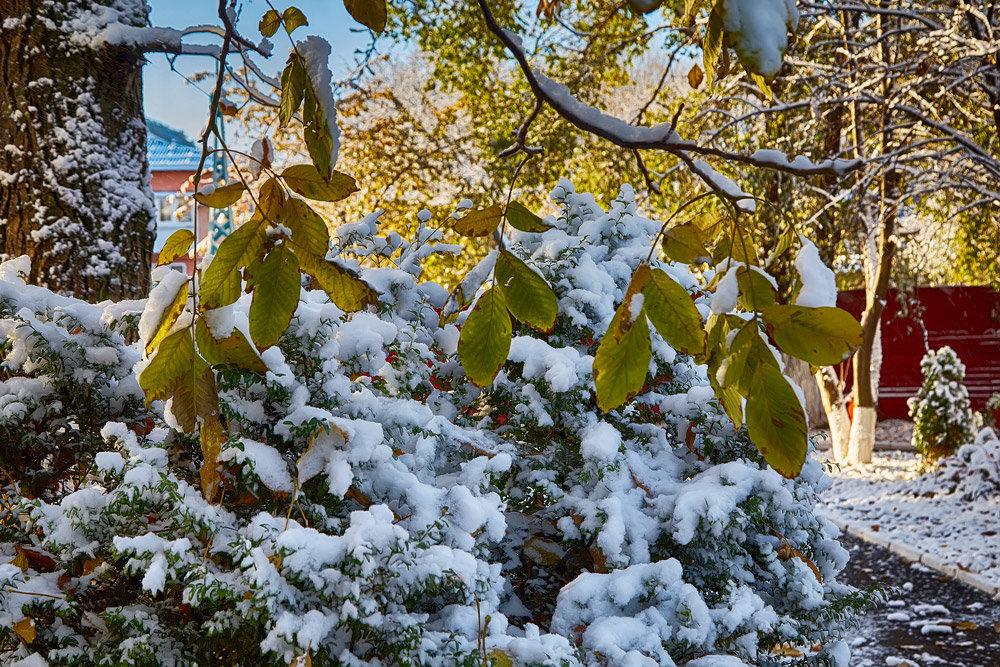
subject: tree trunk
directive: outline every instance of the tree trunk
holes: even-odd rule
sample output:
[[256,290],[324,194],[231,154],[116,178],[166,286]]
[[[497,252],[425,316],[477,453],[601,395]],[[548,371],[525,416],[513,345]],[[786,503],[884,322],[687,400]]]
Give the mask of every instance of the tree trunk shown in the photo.
[[834,367],[822,367],[816,371],[815,376],[831,435],[831,449],[833,461],[846,462],[847,458],[851,422],[847,409],[847,401],[837,377]]
[[886,301],[892,265],[896,248],[895,231],[900,195],[901,172],[893,170],[885,174],[881,182],[883,207],[880,212],[879,233],[874,277],[870,282],[866,278],[866,307],[861,319],[862,331],[862,342],[853,359],[855,405],[848,454],[848,463],[871,463],[874,442],[874,433],[877,411],[877,387],[873,381],[874,348],[880,331],[880,322]]
[[26,254],[31,260],[30,282],[90,300],[136,298],[148,293],[153,235],[153,202],[149,182],[141,82],[143,57],[132,49],[99,42],[93,32],[81,31],[79,25],[100,26],[111,20],[138,26],[145,25],[147,9],[144,1],[0,0],[0,137],[5,147],[0,149],[0,250],[7,258]]

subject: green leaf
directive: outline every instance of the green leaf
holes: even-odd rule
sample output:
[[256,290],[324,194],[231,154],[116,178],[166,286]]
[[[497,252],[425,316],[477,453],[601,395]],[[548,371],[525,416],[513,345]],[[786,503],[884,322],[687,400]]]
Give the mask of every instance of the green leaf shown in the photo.
[[664,232],[662,240],[662,245],[665,253],[671,260],[687,264],[695,263],[699,258],[711,256],[709,252],[705,247],[700,238],[700,230],[691,223],[686,223],[669,229]]
[[195,335],[199,353],[211,364],[215,366],[224,366],[229,365],[262,375],[266,373],[268,369],[256,351],[250,344],[242,332],[235,328],[230,335],[222,339],[215,339],[202,319],[198,319],[195,328]]
[[158,344],[163,340],[186,306],[189,293],[190,281],[185,281],[179,287],[169,306],[165,309],[153,335],[146,343],[145,350],[147,355],[152,353]]
[[496,266],[496,278],[498,286],[502,289],[510,313],[519,321],[545,333],[551,332],[555,325],[558,312],[558,305],[556,295],[544,278],[507,250],[501,250],[498,256]]
[[790,248],[795,237],[795,235],[791,228],[786,228],[780,235],[776,245],[765,261],[765,268],[772,266],[782,254],[786,252]]
[[139,375],[138,381],[145,394],[147,406],[155,400],[162,400],[168,398],[179,378],[189,369],[196,355],[190,329],[183,328],[164,338],[160,343],[156,353]]
[[259,23],[259,30],[264,37],[272,37],[276,32],[281,22],[281,15],[274,9],[269,9],[263,16]]
[[746,233],[738,234],[735,238],[727,232],[717,243],[712,254],[714,263],[718,264],[727,258],[752,266],[758,265],[757,249],[750,235]]
[[506,360],[509,352],[512,333],[512,326],[507,304],[502,291],[496,287],[492,287],[479,298],[466,320],[461,330],[458,348],[459,360],[469,379],[478,387],[485,387],[491,384]]
[[358,190],[355,180],[351,177],[338,171],[333,171],[329,179],[324,178],[316,166],[309,164],[298,164],[287,168],[282,173],[282,177],[289,188],[298,194],[313,200],[333,202],[343,200]]
[[344,5],[348,12],[355,20],[364,25],[376,33],[381,33],[385,28],[387,17],[387,10],[385,0],[344,0]]
[[293,6],[286,8],[282,15],[282,18],[285,24],[285,28],[288,34],[291,34],[297,27],[306,26],[308,25],[308,21],[302,11]]
[[239,298],[241,281],[238,270],[257,259],[266,239],[266,235],[263,229],[264,219],[255,215],[246,223],[229,234],[220,245],[211,263],[202,275],[198,293],[201,306],[208,309],[216,308],[231,304]]
[[738,304],[747,311],[761,311],[775,304],[777,294],[775,288],[765,275],[756,270],[740,266],[737,270],[737,282],[739,290]]
[[503,216],[502,208],[497,204],[484,209],[471,211],[456,222],[453,229],[460,234],[467,237],[483,237],[491,235],[500,224]]
[[798,397],[789,382],[775,366],[764,364],[756,370],[747,399],[746,418],[749,437],[764,457],[768,464],[785,477],[792,478],[798,475],[804,463],[807,450],[807,432],[805,415]]
[[763,318],[769,333],[779,348],[790,355],[817,366],[834,365],[843,361],[862,343],[862,327],[847,311],[833,307],[810,308],[805,306],[777,305],[763,310]]
[[731,420],[736,430],[740,429],[743,423],[743,399],[735,387],[720,387],[714,380],[711,384],[715,392],[716,397],[719,401],[727,415]]
[[329,248],[329,232],[324,219],[305,202],[294,197],[286,201],[280,221],[291,230],[291,243],[295,248],[324,259]]
[[[643,313],[627,328],[621,323],[631,318],[630,308],[631,298],[627,298],[618,308],[608,330],[602,338],[595,355],[593,370],[598,406],[604,413],[616,409],[638,393],[644,386],[651,357],[651,348],[648,322]],[[625,332],[619,337],[616,332],[624,328]]]
[[198,193],[194,195],[194,199],[201,204],[209,207],[218,209],[227,208],[239,200],[246,188],[242,182],[234,182],[223,186],[215,188],[211,193],[205,194]]
[[658,332],[671,346],[682,352],[693,356],[702,353],[705,348],[705,332],[703,328],[701,316],[690,294],[660,269],[656,269],[651,272],[650,280],[643,289],[644,299],[644,311]]
[[702,47],[704,69],[709,85],[713,84],[720,54],[723,48],[724,30],[723,10],[724,0],[717,0],[710,12]]
[[305,69],[298,55],[293,52],[281,76],[281,95],[279,117],[279,123],[281,127],[287,127],[302,103],[306,88],[307,78]]
[[253,296],[249,313],[249,332],[258,350],[262,351],[278,342],[291,320],[299,301],[301,284],[298,258],[282,243],[274,247],[261,263],[252,265],[249,270],[253,288]]
[[743,325],[732,340],[723,383],[723,388],[734,387],[741,395],[746,396],[750,390],[753,378],[758,368],[763,365],[779,366],[773,354],[762,338],[756,321],[751,320]]
[[335,262],[307,253],[297,253],[302,270],[315,279],[318,284],[328,295],[333,303],[346,312],[355,312],[368,306],[379,304],[378,292],[360,278],[357,273]]
[[159,253],[157,265],[162,266],[170,264],[180,257],[188,253],[195,239],[193,232],[189,229],[178,229],[168,237]]
[[524,206],[518,202],[511,202],[508,207],[507,212],[507,220],[514,228],[524,232],[531,232],[538,233],[543,232],[551,228],[550,226],[545,224],[543,220]]

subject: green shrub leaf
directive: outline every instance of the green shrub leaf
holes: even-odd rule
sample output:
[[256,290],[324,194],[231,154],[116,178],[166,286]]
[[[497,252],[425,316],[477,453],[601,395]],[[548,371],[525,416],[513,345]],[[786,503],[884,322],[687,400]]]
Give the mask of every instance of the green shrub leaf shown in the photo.
[[862,330],[860,324],[846,311],[833,307],[814,308],[790,305],[777,305],[763,310],[763,317],[769,333],[779,348],[789,354],[816,366],[833,365],[845,360],[862,342]]
[[506,360],[510,349],[512,326],[507,304],[501,289],[493,286],[479,298],[466,320],[461,330],[458,348],[459,359],[469,379],[478,387],[485,387],[491,384]]

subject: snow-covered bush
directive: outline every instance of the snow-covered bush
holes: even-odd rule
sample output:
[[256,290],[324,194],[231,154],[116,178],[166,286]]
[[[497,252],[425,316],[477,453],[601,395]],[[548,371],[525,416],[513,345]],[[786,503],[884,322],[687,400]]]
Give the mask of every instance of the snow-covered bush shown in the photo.
[[955,453],[939,460],[935,468],[915,481],[915,494],[922,495],[958,494],[964,500],[970,501],[987,497],[994,497],[1000,494],[1000,440],[991,428],[982,428],[973,442],[961,445]]
[[921,369],[924,379],[918,394],[908,400],[909,415],[914,422],[912,443],[927,463],[932,464],[942,457],[950,455],[960,446],[973,440],[979,425],[979,417],[973,412],[967,389],[963,383],[965,376],[965,367],[951,348],[946,346],[936,351],[928,351],[921,361]]
[[[31,635],[30,647],[55,664],[287,664],[308,655],[315,664],[669,665],[724,654],[755,665],[775,661],[772,650],[787,644],[807,649],[807,663],[847,664],[847,649],[839,636],[873,596],[837,582],[847,559],[833,526],[812,511],[824,480],[820,464],[810,459],[794,481],[774,472],[716,403],[704,371],[653,334],[653,356],[644,390],[627,406],[604,415],[596,408],[592,372],[595,334],[605,331],[660,223],[637,216],[631,188],[624,188],[607,212],[564,180],[552,195],[562,210],[546,233],[513,233],[512,250],[547,278],[559,298],[559,320],[550,335],[516,328],[507,363],[488,391],[469,384],[455,355],[461,324],[438,324],[448,291],[420,280],[420,262],[435,246],[403,243],[394,268],[365,269],[361,275],[381,292],[381,306],[348,316],[319,291],[303,290],[293,321],[278,345],[263,352],[265,375],[223,366],[215,375],[229,435],[221,450],[223,491],[217,503],[206,502],[199,479],[200,443],[159,423],[150,430],[133,428],[118,415],[101,427],[105,441],[89,475],[48,498],[14,497],[2,521],[0,626]],[[371,218],[355,239],[341,238],[342,255],[363,255],[387,247]],[[249,294],[218,317],[219,337],[231,326],[247,333]],[[684,267],[661,266],[694,294],[700,283]],[[1,657],[8,661],[27,653],[8,632]]]
[[80,483],[94,464],[94,454],[105,446],[99,430],[109,421],[121,421],[142,430],[151,416],[143,409],[143,394],[131,370],[139,357],[138,351],[126,345],[121,333],[128,333],[142,308],[142,302],[107,303],[96,306],[54,294],[42,288],[24,284],[29,267],[26,257],[0,264],[0,431],[0,464],[5,480],[17,484],[21,492],[37,498],[54,494],[65,482]]

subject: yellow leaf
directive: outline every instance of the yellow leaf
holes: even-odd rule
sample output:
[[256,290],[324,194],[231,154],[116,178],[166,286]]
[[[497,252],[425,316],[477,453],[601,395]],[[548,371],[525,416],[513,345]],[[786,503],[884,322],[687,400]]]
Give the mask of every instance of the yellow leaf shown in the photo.
[[154,334],[146,344],[145,349],[147,355],[152,354],[156,347],[167,335],[184,310],[187,303],[190,285],[190,281],[185,281],[179,286],[178,290],[170,304],[163,312],[161,319],[154,332]]
[[513,667],[514,663],[512,659],[502,650],[498,648],[496,648],[489,652],[487,656],[494,667]]
[[203,494],[208,501],[212,502],[221,483],[221,479],[218,468],[218,458],[221,452],[221,446],[226,438],[222,425],[218,418],[206,420],[202,425],[200,434],[201,438],[201,446],[204,460],[200,470],[200,475]]
[[13,623],[12,628],[16,634],[29,644],[35,640],[37,633],[34,620],[30,618],[25,618],[17,622]]
[[169,264],[173,262],[180,257],[187,254],[194,241],[194,233],[189,229],[177,229],[166,241],[159,253],[157,265],[162,266]]
[[687,75],[687,79],[689,84],[692,89],[697,90],[703,81],[704,79],[704,75],[703,71],[699,65],[696,62],[689,71]]
[[211,193],[199,193],[194,196],[195,200],[203,205],[218,209],[227,208],[239,200],[246,188],[241,182],[234,182],[220,187],[216,187]]
[[494,205],[484,209],[471,211],[455,223],[454,230],[461,235],[469,237],[485,237],[493,233],[499,225],[503,216],[503,209],[498,205]]
[[26,572],[29,568],[29,563],[27,558],[23,551],[19,551],[9,564],[11,564],[16,566],[22,570],[22,572]]

